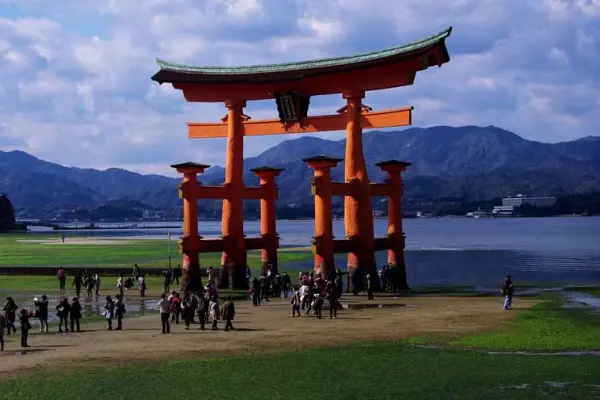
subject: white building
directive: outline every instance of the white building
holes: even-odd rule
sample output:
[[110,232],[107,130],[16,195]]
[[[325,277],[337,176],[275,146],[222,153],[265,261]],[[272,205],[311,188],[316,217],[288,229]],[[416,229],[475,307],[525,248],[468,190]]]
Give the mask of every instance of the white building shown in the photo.
[[556,202],[556,197],[527,197],[519,194],[515,197],[503,198],[502,202],[502,206],[506,206],[518,207],[527,204],[536,207],[545,207],[554,205]]

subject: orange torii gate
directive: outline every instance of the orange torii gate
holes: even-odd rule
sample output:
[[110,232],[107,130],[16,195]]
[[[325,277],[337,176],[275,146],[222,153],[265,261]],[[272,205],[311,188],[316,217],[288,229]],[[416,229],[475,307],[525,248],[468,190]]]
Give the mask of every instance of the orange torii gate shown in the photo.
[[[375,250],[384,248],[393,251],[396,266],[403,268],[403,254],[404,238],[401,229],[401,183],[395,175],[399,164],[388,163],[380,167],[390,173],[390,183],[385,188],[370,184],[363,153],[362,129],[406,126],[411,124],[412,107],[380,111],[373,111],[362,103],[366,91],[412,85],[417,72],[450,61],[445,41],[452,31],[448,28],[438,34],[408,45],[352,56],[293,63],[239,67],[193,67],[158,60],[160,70],[151,78],[161,84],[167,82],[183,92],[184,98],[191,102],[223,102],[228,110],[227,115],[218,123],[188,123],[189,138],[227,138],[225,183],[221,186],[207,187],[197,182],[197,175],[209,166],[192,163],[179,164],[172,166],[185,176],[180,190],[184,201],[184,235],[181,241],[183,257],[183,289],[196,290],[200,284],[199,252],[222,251],[220,287],[228,287],[231,282],[234,289],[248,288],[245,277],[247,249],[262,249],[263,272],[267,265],[277,268],[278,237],[275,228],[275,201],[277,189],[273,180],[282,170],[266,167],[254,171],[261,179],[260,187],[246,187],[243,182],[243,136],[302,133],[346,130],[345,185],[319,189],[345,196],[345,225],[347,241],[340,244],[322,244],[340,251],[348,251],[348,272],[376,272]],[[201,198],[223,199],[222,239],[204,240],[198,235],[197,202]],[[388,195],[394,216],[394,226],[385,244],[374,239],[371,195]],[[246,238],[243,231],[243,199],[261,199],[261,238]],[[341,93],[347,104],[332,115],[308,116],[310,96]],[[269,99],[276,99],[280,118],[254,121],[242,112],[248,101]],[[315,247],[315,266],[319,271],[323,262],[319,245]],[[327,213],[316,215],[317,221],[331,220],[331,216]],[[315,242],[325,243],[334,239],[316,236]],[[325,212],[323,206],[316,212]],[[340,187],[338,194],[333,187]]]

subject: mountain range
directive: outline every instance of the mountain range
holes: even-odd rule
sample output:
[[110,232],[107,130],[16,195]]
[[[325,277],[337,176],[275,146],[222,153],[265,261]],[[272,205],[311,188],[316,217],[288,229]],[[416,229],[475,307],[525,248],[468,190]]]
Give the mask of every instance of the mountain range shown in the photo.
[[[400,131],[370,131],[363,135],[365,156],[371,181],[378,182],[385,180],[385,174],[374,165],[378,162],[393,159],[413,162],[405,175],[405,202],[409,208],[443,199],[458,198],[473,201],[490,199],[518,193],[533,195],[558,195],[596,191],[600,190],[600,136],[589,136],[571,141],[551,144],[527,140],[509,131],[493,126],[482,127],[472,126],[454,127],[439,126],[428,128],[412,128]],[[181,179],[155,175],[143,175],[114,167],[104,171],[63,166],[41,160],[21,151],[0,152],[0,191],[8,195],[20,216],[47,218],[59,212],[63,215],[74,210],[95,211],[91,215],[117,214],[126,210],[159,212],[176,215],[181,210],[181,201],[178,197],[176,187]],[[301,159],[320,154],[344,158],[346,140],[334,141],[307,136],[282,142],[259,155],[245,159],[245,181],[246,185],[258,185],[258,179],[248,170],[258,166],[267,165],[286,169],[277,179],[279,190],[278,208],[309,208],[313,203],[310,187],[312,172]],[[223,167],[212,167],[198,179],[204,184],[218,185],[222,183],[224,175]],[[335,180],[343,180],[343,162],[331,172]],[[203,201],[199,204],[204,210],[215,209],[214,202]],[[257,208],[253,202],[245,202],[250,210]]]

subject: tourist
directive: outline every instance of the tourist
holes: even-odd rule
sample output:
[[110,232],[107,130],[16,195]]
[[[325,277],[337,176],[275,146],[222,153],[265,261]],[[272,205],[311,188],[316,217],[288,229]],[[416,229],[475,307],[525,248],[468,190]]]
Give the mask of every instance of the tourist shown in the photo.
[[182,275],[182,269],[180,265],[177,265],[177,267],[173,269],[171,284],[173,285],[174,284],[179,285],[180,279]]
[[504,305],[503,309],[508,310],[512,309],[512,299],[514,292],[514,283],[512,279],[511,275],[506,275],[505,279],[502,286],[502,293],[505,297]]
[[86,275],[85,282],[87,293],[88,298],[91,298],[93,295],[93,291],[95,283],[95,282],[92,275],[87,270],[85,274]]
[[64,323],[65,332],[69,332],[68,325],[67,321],[70,313],[70,305],[67,298],[62,298],[59,302],[56,307],[57,313],[58,318],[59,316],[59,333],[63,332],[62,328]]
[[134,264],[133,273],[133,277],[134,275],[136,282],[141,274],[141,270],[138,264]]
[[252,295],[253,305],[256,306],[260,306],[261,304],[261,284],[258,278],[254,277],[253,281],[252,282]]
[[118,288],[120,296],[123,297],[124,293],[124,286],[123,275],[121,272],[118,277],[116,287]]
[[46,295],[42,295],[41,299],[34,299],[34,305],[36,308],[36,315],[35,315],[38,319],[40,323],[40,333],[48,332],[48,311],[49,303]]
[[275,274],[275,275],[272,282],[273,282],[273,286],[274,296],[277,298],[281,298],[282,286],[282,279],[280,275],[279,274]]
[[219,307],[218,298],[213,296],[210,300],[209,307],[209,318],[211,319],[212,323],[212,330],[218,330],[217,323],[218,325],[219,313]]
[[296,312],[300,317],[301,315],[300,309],[301,303],[301,298],[300,291],[298,286],[295,286],[293,290],[294,290],[291,301],[290,302],[292,305],[292,315],[290,316],[294,317],[296,316]]
[[31,325],[29,320],[31,316],[30,312],[24,308],[23,308],[20,313],[19,319],[21,332],[21,347],[29,347],[28,342],[28,333],[31,328]]
[[381,291],[382,293],[386,291],[387,289],[387,267],[385,264],[379,271],[379,277],[381,284]]
[[368,300],[373,300],[374,298],[374,280],[372,275],[371,274],[367,274],[366,277],[366,286],[368,298]]
[[64,291],[65,290],[66,276],[66,272],[62,266],[60,266],[57,273],[57,278],[59,281],[59,287],[60,291]]
[[16,314],[18,307],[12,298],[13,297],[7,297],[5,304],[3,308],[5,319],[6,319],[7,335],[11,335],[11,327],[13,333],[16,333],[16,328],[15,324],[16,318]]
[[80,320],[82,316],[81,311],[81,305],[79,302],[77,297],[74,297],[70,306],[70,322],[71,332],[75,332],[75,326],[78,333],[79,331],[80,333]]
[[192,296],[187,292],[186,292],[181,303],[182,316],[184,320],[185,328],[187,330],[189,330],[189,327],[193,318],[194,312],[195,310],[192,309]]
[[61,234],[61,242],[64,243],[65,241],[65,237],[66,239],[65,234]]
[[163,334],[170,333],[169,314],[170,316],[170,304],[167,298],[165,293],[161,294],[161,300],[158,302],[158,306],[161,318],[161,325]]
[[163,288],[164,293],[168,293],[170,289],[171,281],[173,272],[171,267],[170,267],[163,269],[164,283],[164,290]]
[[205,326],[208,316],[209,305],[209,301],[206,297],[202,296],[200,298],[199,296],[198,313],[200,328],[200,330],[204,330]]
[[95,296],[98,297],[99,295],[99,291],[101,282],[101,278],[99,273],[99,269],[97,268],[93,278],[94,279],[95,289]]
[[248,286],[249,287],[251,287],[251,280],[252,276],[251,269],[249,265],[247,265],[246,268],[246,278]]
[[115,313],[117,321],[117,325],[116,330],[122,330],[122,322],[125,312],[126,314],[126,309],[123,298],[120,294],[116,295],[115,309]]
[[337,272],[334,282],[334,283],[336,290],[337,296],[336,296],[338,299],[341,298],[343,291],[343,278],[342,280],[343,275],[342,271],[338,269]]
[[322,310],[324,303],[324,298],[319,294],[317,294],[314,298],[312,305],[314,309],[314,315],[316,315],[318,319],[322,319]]
[[289,275],[285,272],[283,272],[282,277],[282,289],[284,298],[286,298],[288,297],[288,293],[290,289],[291,285],[291,279]]
[[146,285],[145,278],[143,273],[140,273],[138,279],[138,287],[140,295],[141,298],[145,297]]
[[111,297],[110,296],[106,296],[106,298],[104,306],[104,316],[107,321],[108,326],[108,330],[112,330],[112,321],[114,314],[114,310],[115,306],[113,301]]
[[171,308],[171,322],[176,324],[180,324],[179,323],[181,312],[181,301],[180,294],[178,293],[174,293],[170,300]]
[[72,286],[73,287],[74,285],[75,289],[77,298],[78,297],[80,296],[81,288],[84,282],[83,283],[83,279],[79,271],[76,271],[73,279]]
[[328,281],[326,285],[326,294],[329,305],[329,309],[330,319],[336,319],[337,315],[337,290],[333,282],[334,281]]
[[0,314],[0,352],[3,352],[4,350],[4,339],[6,324],[6,319],[4,315],[2,314]]
[[222,317],[226,322],[225,328],[224,329],[226,332],[234,329],[232,322],[235,316],[235,308],[234,303],[232,300],[231,296],[227,296],[227,298],[223,308],[223,313]]
[[261,287],[261,301],[264,300],[268,302],[269,302],[269,295],[270,281],[267,275],[268,274],[264,274],[260,277]]
[[192,295],[191,293],[191,301],[190,305],[191,309],[190,311],[191,315],[191,323],[194,324],[196,323],[195,318],[197,308],[198,310],[199,304],[199,297],[197,293],[193,293]]

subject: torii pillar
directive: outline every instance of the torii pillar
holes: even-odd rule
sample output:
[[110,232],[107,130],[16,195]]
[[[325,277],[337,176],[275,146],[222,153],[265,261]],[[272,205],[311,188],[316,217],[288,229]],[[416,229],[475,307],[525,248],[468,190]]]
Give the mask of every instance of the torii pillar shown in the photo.
[[409,290],[406,274],[406,268],[404,256],[405,244],[405,235],[403,231],[403,212],[402,207],[403,189],[402,174],[411,163],[394,160],[390,161],[382,162],[375,164],[383,171],[387,172],[388,176],[387,180],[388,190],[388,229],[387,236],[390,242],[390,246],[388,252],[388,264],[391,268],[391,276],[393,283],[393,288],[401,290]]
[[352,250],[348,255],[348,269],[350,281],[355,290],[362,290],[364,282],[364,276],[368,273],[373,274],[377,272],[375,257],[373,212],[371,204],[370,185],[363,150],[361,118],[363,109],[362,100],[364,96],[364,91],[343,91],[343,97],[347,100],[346,113],[346,126],[345,181],[351,185],[351,195],[345,197],[344,216],[346,237],[354,243]]
[[243,200],[244,196],[243,167],[243,120],[246,118],[242,112],[247,102],[241,100],[225,102],[228,112],[226,119],[227,123],[227,146],[224,189],[225,193],[222,209],[222,236],[224,243],[224,249],[221,260],[221,275],[219,281],[219,288],[229,288],[229,278],[231,275],[232,287],[238,289],[247,288],[248,284],[246,278],[247,255],[243,227]]
[[259,167],[251,170],[259,177],[262,191],[260,203],[261,227],[261,235],[263,242],[263,246],[261,256],[261,275],[266,275],[268,271],[269,266],[271,266],[274,274],[278,274],[278,267],[277,252],[279,245],[279,237],[276,231],[276,209],[275,204],[278,189],[275,183],[275,179],[284,169],[268,167]]
[[324,279],[331,280],[335,278],[334,251],[333,237],[332,208],[332,189],[331,168],[334,168],[343,159],[332,158],[324,156],[317,156],[303,159],[315,172],[312,188],[315,199],[315,234],[312,241],[313,245],[314,263],[314,273],[316,277],[320,273]]
[[182,269],[182,292],[200,292],[202,288],[201,274],[199,261],[200,239],[198,228],[198,200],[199,184],[197,179],[197,175],[202,173],[210,166],[191,162],[172,165],[178,172],[183,174],[183,182],[179,185],[180,195],[183,200],[183,236],[180,242],[181,250],[183,254]]

